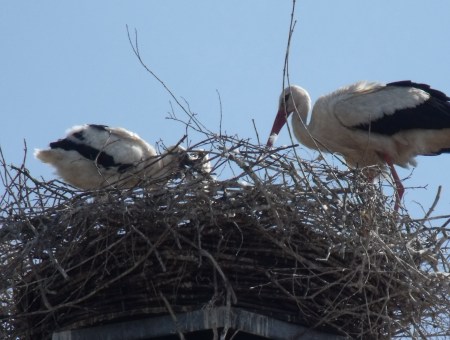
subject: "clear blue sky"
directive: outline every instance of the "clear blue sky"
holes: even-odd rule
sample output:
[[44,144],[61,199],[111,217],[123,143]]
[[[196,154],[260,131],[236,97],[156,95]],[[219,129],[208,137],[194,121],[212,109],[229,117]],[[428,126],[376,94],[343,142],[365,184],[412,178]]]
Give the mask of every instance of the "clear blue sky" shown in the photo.
[[[220,92],[223,109],[223,131],[254,139],[253,118],[263,140],[267,137],[276,112],[278,96],[282,86],[282,73],[292,1],[271,0],[183,1],[3,1],[0,5],[0,115],[0,144],[9,163],[21,163],[24,138],[30,151],[27,165],[34,177],[54,178],[52,169],[32,158],[32,149],[46,147],[49,142],[63,136],[66,128],[83,123],[96,123],[124,127],[137,133],[152,144],[161,139],[172,145],[184,134],[184,128],[181,124],[165,119],[170,108],[170,96],[139,64],[132,52],[127,39],[125,24],[138,30],[141,53],[146,63],[178,96],[186,99],[201,121],[213,130],[219,130],[220,110],[216,90]],[[291,48],[290,71],[291,81],[308,89],[313,100],[343,85],[360,80],[371,80],[385,82],[408,79],[427,83],[450,95],[450,0],[394,0],[363,1],[359,0],[326,1],[322,0],[298,0],[296,12],[297,23]],[[427,207],[431,204],[438,185],[443,184],[443,192],[437,213],[450,213],[450,155],[437,157],[419,157],[419,166],[404,186],[427,186],[427,189],[406,190],[406,204],[415,215],[421,216],[415,200]],[[277,144],[290,143],[285,129]],[[400,171],[400,176],[408,176],[410,171]],[[304,149],[305,158],[314,154]]]

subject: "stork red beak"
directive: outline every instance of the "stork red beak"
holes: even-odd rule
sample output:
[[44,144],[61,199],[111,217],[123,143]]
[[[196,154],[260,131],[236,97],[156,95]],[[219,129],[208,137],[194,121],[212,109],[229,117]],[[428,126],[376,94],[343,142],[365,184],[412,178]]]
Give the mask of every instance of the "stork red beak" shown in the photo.
[[286,123],[289,115],[284,108],[281,108],[278,112],[274,121],[272,129],[266,145],[266,147],[272,147],[277,138],[279,133],[282,128]]

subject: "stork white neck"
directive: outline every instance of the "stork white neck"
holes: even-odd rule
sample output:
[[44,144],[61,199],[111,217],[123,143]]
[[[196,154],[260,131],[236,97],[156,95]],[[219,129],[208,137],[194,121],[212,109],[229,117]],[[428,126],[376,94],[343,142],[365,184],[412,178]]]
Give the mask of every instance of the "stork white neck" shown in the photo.
[[304,145],[311,148],[316,148],[314,140],[311,138],[311,134],[306,125],[309,111],[311,107],[311,102],[310,97],[306,90],[298,86],[292,85],[285,89],[280,96],[277,116],[273,125],[267,146],[272,146],[276,139],[280,131],[285,124],[289,115],[293,113],[292,123],[295,136]]

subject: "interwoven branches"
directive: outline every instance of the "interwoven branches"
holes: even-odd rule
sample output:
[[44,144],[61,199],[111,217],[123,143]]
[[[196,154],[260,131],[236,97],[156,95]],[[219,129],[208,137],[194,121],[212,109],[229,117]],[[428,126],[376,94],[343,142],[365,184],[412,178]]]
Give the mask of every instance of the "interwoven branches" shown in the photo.
[[212,136],[196,146],[208,150],[217,179],[207,178],[194,171],[150,192],[137,188],[125,191],[114,190],[79,194],[58,181],[44,183],[33,178],[24,167],[9,167],[3,162],[2,180],[6,190],[1,197],[0,235],[2,324],[1,335],[8,339],[49,337],[54,330],[93,325],[102,321],[195,310],[215,306],[238,306],[286,320],[359,338],[386,338],[398,335],[422,337],[432,334],[449,334],[448,313],[450,309],[448,221],[442,222],[438,219],[412,220],[407,216],[399,216],[390,209],[392,198],[384,196],[379,185],[368,184],[359,170],[340,171],[318,161],[299,161],[291,147],[268,153],[259,146],[227,136]]

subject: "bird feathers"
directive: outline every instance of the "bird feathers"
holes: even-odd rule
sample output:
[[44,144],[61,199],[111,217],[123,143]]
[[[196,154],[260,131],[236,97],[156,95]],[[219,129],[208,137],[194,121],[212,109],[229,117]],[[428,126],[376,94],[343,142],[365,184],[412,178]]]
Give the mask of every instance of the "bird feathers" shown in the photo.
[[327,103],[327,109],[346,127],[356,127],[362,125],[366,125],[383,118],[387,116],[391,116],[399,110],[410,108],[414,108],[428,100],[430,98],[430,94],[418,88],[398,86],[387,86],[377,83],[360,82],[340,89],[318,100],[316,105],[319,109],[323,106],[322,102]]
[[[127,164],[134,164],[141,161],[146,158],[157,155],[155,149],[136,134],[125,129],[121,128],[114,128],[101,125],[88,124],[80,126],[75,126],[67,131],[67,136],[63,139],[70,141],[80,148],[86,148],[83,155],[85,158],[89,152],[91,157],[93,153],[98,165],[106,167]],[[103,165],[98,157],[100,153],[106,161]],[[114,158],[109,162],[107,161],[108,156]],[[86,157],[92,160],[94,160],[90,157]]]
[[35,155],[38,159],[55,167],[58,175],[66,182],[84,190],[98,189],[112,185],[118,188],[131,188],[145,180],[145,188],[151,188],[158,187],[170,178],[181,174],[185,168],[190,167],[187,171],[192,171],[207,177],[212,170],[207,156],[203,151],[199,151],[196,157],[191,155],[182,147],[177,145],[168,148],[162,155],[158,155],[155,149],[136,134],[122,128],[113,128],[103,125],[87,125],[76,126],[68,130],[66,137],[50,144],[50,149],[44,150],[36,150]]
[[[157,154],[154,148],[135,134],[122,128],[112,128],[102,125],[86,124],[68,129],[66,137],[50,144],[50,150],[35,150],[35,156],[45,163],[49,163],[55,167],[58,175],[67,182],[81,189],[88,190],[101,188],[115,183],[120,187],[130,187],[141,181],[147,172],[157,171],[161,166],[156,158]],[[140,172],[146,167],[150,168],[144,172]],[[150,166],[148,160],[152,160]]]
[[403,81],[385,85],[388,90],[391,86],[400,88],[404,87],[409,90],[405,96],[409,96],[412,91],[423,91],[428,94],[428,99],[413,107],[406,107],[397,109],[394,114],[385,114],[381,117],[373,121],[355,126],[355,128],[385,135],[392,135],[399,132],[409,130],[438,130],[450,128],[450,107],[449,98],[442,92],[432,89],[427,84],[420,84],[409,81]]
[[[377,83],[360,82],[340,89],[319,99],[314,106],[311,122],[311,130],[317,138],[331,150],[342,153],[352,164],[367,165],[383,162],[378,155],[389,154],[396,164],[402,166],[415,165],[414,157],[418,155],[430,155],[442,153],[450,147],[450,99],[442,92],[431,88],[427,85],[408,81],[401,81],[384,85]],[[324,127],[324,121],[331,125],[339,124],[341,127],[334,127],[336,133],[332,133],[329,128]],[[339,133],[344,137],[335,137]]]
[[431,155],[447,152],[450,147],[450,99],[442,92],[431,88],[427,85],[408,81],[385,84],[371,82],[359,82],[339,89],[318,99],[314,105],[309,125],[305,125],[308,113],[303,109],[300,94],[306,91],[293,85],[286,90],[292,91],[292,97],[297,99],[295,103],[296,109],[289,108],[293,111],[293,125],[295,136],[308,147],[342,154],[351,166],[365,166],[384,163],[384,155],[388,155],[395,164],[402,166],[415,165],[414,157],[418,155]]

